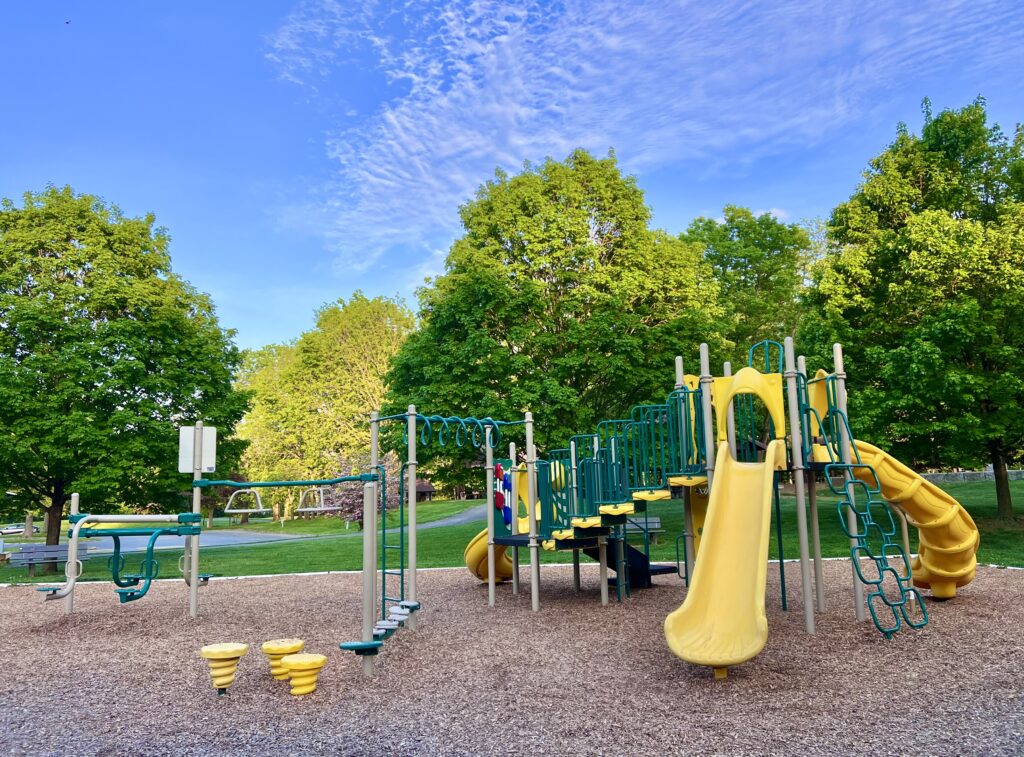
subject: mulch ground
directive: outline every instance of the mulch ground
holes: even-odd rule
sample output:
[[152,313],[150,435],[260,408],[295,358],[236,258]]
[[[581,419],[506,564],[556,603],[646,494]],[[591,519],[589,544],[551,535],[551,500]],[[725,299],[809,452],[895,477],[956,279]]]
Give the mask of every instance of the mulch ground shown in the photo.
[[[868,624],[853,621],[848,562],[826,564],[828,612],[817,616],[818,634],[805,635],[799,601],[799,570],[789,569],[790,612],[780,609],[777,575],[770,575],[768,591],[769,641],[759,658],[731,669],[725,682],[672,656],[663,639],[662,620],[683,598],[682,582],[670,576],[621,605],[599,606],[594,566],[584,568],[585,591],[573,593],[570,570],[558,566],[542,570],[541,613],[530,612],[528,570],[519,597],[502,585],[495,610],[486,607],[486,590],[464,570],[422,571],[418,581],[423,606],[417,630],[403,629],[385,645],[374,680],[363,679],[359,660],[336,645],[359,636],[360,576],[344,574],[215,581],[201,592],[201,619],[189,619],[184,584],[162,581],[141,601],[119,606],[110,584],[80,584],[74,616],[65,616],[60,602],[45,604],[31,587],[0,588],[0,752],[7,754],[500,754],[843,753],[1023,753],[1024,744],[1024,572],[980,567],[976,581],[950,602],[928,602],[931,621],[924,631],[904,631],[888,642]],[[293,636],[306,639],[306,649],[329,656],[315,694],[293,699],[285,683],[273,680],[259,642]],[[220,641],[248,642],[251,648],[228,695],[216,697],[198,647]]]

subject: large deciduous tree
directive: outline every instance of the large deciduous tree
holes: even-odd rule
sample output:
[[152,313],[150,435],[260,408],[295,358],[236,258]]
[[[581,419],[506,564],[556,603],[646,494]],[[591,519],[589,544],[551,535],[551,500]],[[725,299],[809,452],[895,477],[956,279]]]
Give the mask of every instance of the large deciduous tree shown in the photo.
[[[247,354],[239,384],[253,393],[252,407],[239,427],[239,435],[250,443],[243,456],[243,472],[252,480],[277,480],[323,478],[349,472],[352,467],[366,469],[370,442],[369,413],[383,405],[385,392],[384,377],[389,363],[415,324],[414,316],[401,302],[383,297],[370,299],[358,292],[347,301],[341,299],[319,310],[315,327],[290,345],[273,345]],[[281,505],[292,492],[269,490],[266,494],[271,501]],[[354,513],[362,503],[358,496],[352,501]]]
[[130,218],[93,196],[77,195],[67,187],[26,195],[21,207],[6,199],[0,206],[0,488],[17,490],[27,504],[45,503],[48,519],[47,543],[57,543],[63,509],[73,490],[82,494],[83,508],[94,511],[117,505],[178,504],[186,482],[177,472],[177,426],[201,419],[221,429],[220,460],[228,468],[240,452],[240,443],[229,438],[248,398],[232,388],[232,376],[240,358],[229,333],[219,326],[210,300],[172,272],[166,232],[154,226],[154,217]]
[[914,465],[973,466],[988,460],[994,466],[999,514],[1007,518],[1013,513],[1006,466],[1024,447],[1024,134],[1019,128],[1012,140],[987,122],[985,104],[980,99],[965,108],[932,115],[926,100],[924,126],[919,136],[901,126],[895,141],[871,163],[857,192],[833,212],[827,228],[833,249],[821,262],[815,274],[817,285],[807,303],[818,316],[806,318],[806,336],[823,351],[832,339],[845,343],[857,424],[888,441]]
[[399,411],[412,402],[423,412],[517,419],[529,408],[537,420],[537,444],[542,448],[565,446],[570,434],[592,431],[601,419],[622,417],[634,403],[664,397],[673,383],[673,356],[681,351],[692,358],[701,339],[717,340],[711,326],[718,318],[717,287],[702,259],[700,246],[649,229],[650,212],[634,179],[622,175],[613,155],[600,159],[578,150],[562,162],[550,159],[513,177],[497,172],[460,211],[464,232],[448,252],[445,272],[420,291],[421,327],[402,347],[389,374],[391,408]]
[[722,220],[701,217],[691,223],[681,239],[700,245],[706,262],[720,285],[720,302],[723,313],[723,335],[735,344],[731,354],[738,365],[747,365],[747,350],[754,344],[766,339],[781,341],[783,337],[795,335],[800,313],[799,299],[809,258],[811,242],[808,232],[800,225],[783,223],[770,213],[756,215],[748,209],[734,206],[725,206]]

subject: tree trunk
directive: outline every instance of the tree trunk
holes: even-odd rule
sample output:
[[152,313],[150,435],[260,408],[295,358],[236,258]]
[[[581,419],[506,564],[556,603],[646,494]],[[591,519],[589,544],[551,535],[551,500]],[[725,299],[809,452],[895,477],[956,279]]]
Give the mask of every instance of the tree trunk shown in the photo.
[[1013,511],[1006,456],[1002,448],[996,442],[989,445],[992,460],[997,496],[997,517],[1001,519],[1012,519]]
[[[64,482],[56,482],[51,495],[51,504],[46,509],[46,545],[57,545],[60,539],[62,519],[66,498]],[[43,573],[48,574],[57,573],[57,561],[43,564]]]

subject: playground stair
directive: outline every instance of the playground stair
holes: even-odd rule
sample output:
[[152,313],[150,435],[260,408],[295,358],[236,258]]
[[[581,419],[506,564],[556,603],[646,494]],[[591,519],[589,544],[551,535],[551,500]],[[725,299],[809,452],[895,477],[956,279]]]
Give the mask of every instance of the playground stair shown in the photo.
[[[625,560],[628,585],[632,588],[649,588],[653,586],[652,578],[656,575],[676,574],[677,569],[675,565],[653,564],[645,553],[625,542]],[[619,539],[610,536],[607,543],[608,566],[610,570],[616,571],[617,566],[615,558]],[[597,546],[583,549],[584,554],[596,561],[600,558]]]

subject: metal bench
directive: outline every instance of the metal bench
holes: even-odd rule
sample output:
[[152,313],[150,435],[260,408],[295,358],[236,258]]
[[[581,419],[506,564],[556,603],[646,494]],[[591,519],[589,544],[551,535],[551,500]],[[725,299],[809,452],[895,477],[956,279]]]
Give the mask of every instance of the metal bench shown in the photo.
[[[12,567],[20,567],[27,566],[29,570],[29,577],[35,577],[35,566],[41,564],[66,562],[68,558],[68,544],[62,544],[56,545],[26,544],[21,546],[20,550],[10,553],[9,562]],[[88,549],[87,545],[80,545],[78,549],[78,560],[84,561],[89,559]]]
[[645,529],[645,519],[641,516],[628,519],[625,525],[625,532],[627,537],[631,535],[643,535],[646,531],[650,536],[651,544],[657,544],[657,535],[665,532],[661,525],[660,517],[647,517],[646,522],[647,529]]

